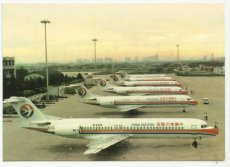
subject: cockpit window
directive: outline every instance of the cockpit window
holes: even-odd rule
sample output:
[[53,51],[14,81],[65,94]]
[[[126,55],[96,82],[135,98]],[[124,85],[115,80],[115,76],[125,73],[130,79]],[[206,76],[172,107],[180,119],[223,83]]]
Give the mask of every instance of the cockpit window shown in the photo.
[[188,101],[192,100],[190,99],[192,98],[187,98]]
[[209,126],[206,124],[203,125],[201,125],[201,128],[205,128]]

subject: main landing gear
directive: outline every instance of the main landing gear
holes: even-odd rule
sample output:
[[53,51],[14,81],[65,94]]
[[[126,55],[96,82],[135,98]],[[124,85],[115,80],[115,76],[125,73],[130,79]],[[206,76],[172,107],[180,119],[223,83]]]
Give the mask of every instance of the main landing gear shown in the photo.
[[195,138],[192,144],[193,147],[197,148],[198,144]]
[[184,106],[183,109],[184,114],[186,111]]

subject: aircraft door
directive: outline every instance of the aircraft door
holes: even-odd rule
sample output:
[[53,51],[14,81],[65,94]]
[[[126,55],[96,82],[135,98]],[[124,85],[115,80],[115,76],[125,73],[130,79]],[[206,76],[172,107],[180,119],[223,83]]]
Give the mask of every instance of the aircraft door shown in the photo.
[[192,134],[196,133],[197,125],[191,125]]
[[123,125],[119,125],[119,129],[122,130],[123,129]]
[[118,125],[114,125],[114,129],[117,130],[118,129]]
[[191,125],[191,129],[197,129],[197,125]]

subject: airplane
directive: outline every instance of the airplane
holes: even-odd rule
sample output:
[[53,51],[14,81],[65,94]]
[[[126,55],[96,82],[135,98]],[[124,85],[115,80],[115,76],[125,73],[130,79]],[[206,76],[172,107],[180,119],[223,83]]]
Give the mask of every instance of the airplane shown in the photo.
[[121,78],[125,77],[126,76],[128,78],[150,78],[153,77],[151,78],[158,77],[166,77],[166,75],[164,74],[142,74],[138,75],[138,74],[133,75],[129,75],[124,71],[119,71],[115,73],[118,74],[122,76],[124,76]]
[[157,86],[151,87],[142,86],[130,87],[125,87],[114,85],[112,85],[104,79],[102,77],[98,83],[98,85],[102,90],[106,92],[119,94],[122,95],[151,95],[168,94],[188,94],[188,91],[183,90],[181,87],[170,86],[168,87],[164,86],[164,87]]
[[60,136],[70,138],[82,138],[89,139],[89,144],[87,144],[88,149],[83,154],[95,154],[119,142],[128,138],[174,138],[193,139],[192,146],[196,148],[198,147],[197,139],[200,139],[218,135],[218,127],[215,125],[214,127],[209,125],[204,121],[199,119],[187,118],[115,118],[64,118],[56,117],[44,114],[28,99],[24,97],[10,97],[9,99],[5,99],[3,102],[4,105],[12,105],[16,111],[20,118],[20,126],[23,128]]
[[113,80],[116,85],[123,86],[179,86],[180,88],[181,84],[176,81],[122,81],[120,77],[116,75],[110,75],[110,76]]
[[103,107],[113,108],[117,108],[124,112],[132,110],[143,107],[183,107],[183,112],[185,112],[185,107],[189,106],[193,106],[198,104],[198,102],[194,100],[192,100],[190,96],[184,95],[159,95],[139,96],[105,96],[93,94],[83,85],[81,84],[76,91],[78,95],[82,98],[84,103],[85,103],[102,106]]
[[143,75],[145,76],[140,75],[137,75],[129,76],[122,72],[117,72],[121,78],[122,80],[129,81],[174,81],[176,80],[171,77],[164,76],[160,76],[162,75],[160,73],[159,76],[155,74],[157,76],[149,76]]
[[93,85],[97,85],[96,80],[92,79],[95,78],[96,74],[95,72],[80,72],[80,73],[82,76],[84,80],[85,84],[90,86]]
[[94,72],[80,72],[83,77],[84,79],[84,77],[88,78],[92,78],[95,77],[96,73]]
[[176,80],[170,77],[152,77],[146,78],[132,77],[131,78],[121,75],[120,76],[121,78],[126,81],[174,81]]

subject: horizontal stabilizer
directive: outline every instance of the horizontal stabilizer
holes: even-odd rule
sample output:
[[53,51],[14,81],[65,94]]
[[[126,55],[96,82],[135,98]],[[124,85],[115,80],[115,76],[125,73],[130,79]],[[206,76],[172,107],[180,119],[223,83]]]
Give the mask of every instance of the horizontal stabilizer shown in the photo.
[[11,97],[7,99],[6,98],[3,102],[3,105],[6,106],[11,105],[13,103],[17,103],[25,101],[23,98],[15,97]]
[[51,122],[49,121],[31,121],[31,124],[34,124],[40,126],[46,126],[51,124]]

